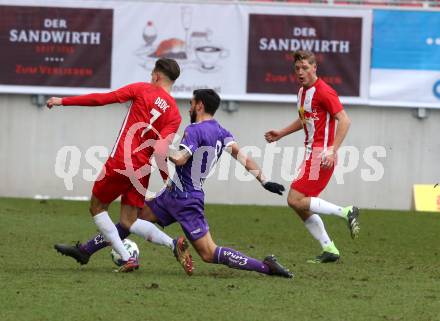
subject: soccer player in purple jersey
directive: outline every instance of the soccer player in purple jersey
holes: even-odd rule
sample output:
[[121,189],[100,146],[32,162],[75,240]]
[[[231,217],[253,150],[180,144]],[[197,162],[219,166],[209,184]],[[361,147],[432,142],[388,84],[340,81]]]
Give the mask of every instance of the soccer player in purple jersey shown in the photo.
[[148,221],[157,223],[162,226],[167,226],[175,222],[180,224],[184,232],[201,258],[207,263],[222,264],[238,269],[254,271],[266,274],[287,277],[292,277],[291,273],[279,264],[274,256],[268,256],[262,261],[247,256],[233,249],[219,246],[215,244],[209,231],[209,226],[204,214],[204,193],[202,187],[204,181],[224,150],[228,151],[233,157],[241,162],[249,172],[253,174],[266,190],[281,195],[284,190],[282,185],[267,181],[257,164],[250,158],[241,153],[238,145],[230,132],[223,128],[213,117],[220,104],[220,98],[214,90],[206,89],[194,90],[190,111],[191,123],[185,130],[184,136],[180,144],[181,149],[169,157],[176,166],[176,174],[170,185],[161,195],[147,202],[142,214]]
[[185,130],[184,136],[180,144],[180,150],[171,154],[169,158],[176,166],[176,174],[166,189],[157,197],[147,202],[139,215],[141,219],[156,223],[164,227],[176,222],[180,224],[184,232],[201,258],[207,263],[222,264],[232,268],[259,272],[265,274],[292,278],[293,274],[281,265],[273,255],[267,257],[262,261],[250,257],[233,249],[219,246],[215,244],[209,231],[209,226],[204,214],[204,193],[202,187],[203,183],[221,155],[223,150],[227,151],[245,167],[247,171],[253,174],[266,190],[281,195],[284,190],[283,186],[277,183],[268,181],[254,160],[241,153],[238,145],[230,132],[223,128],[213,117],[220,104],[220,97],[213,89],[200,89],[194,91],[190,110],[191,124]]

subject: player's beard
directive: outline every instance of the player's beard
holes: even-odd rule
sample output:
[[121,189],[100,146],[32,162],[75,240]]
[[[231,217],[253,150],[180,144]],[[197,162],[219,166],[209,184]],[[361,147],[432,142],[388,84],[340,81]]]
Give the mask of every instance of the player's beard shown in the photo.
[[197,115],[195,110],[192,112],[190,112],[190,121],[191,123],[195,123],[197,118]]

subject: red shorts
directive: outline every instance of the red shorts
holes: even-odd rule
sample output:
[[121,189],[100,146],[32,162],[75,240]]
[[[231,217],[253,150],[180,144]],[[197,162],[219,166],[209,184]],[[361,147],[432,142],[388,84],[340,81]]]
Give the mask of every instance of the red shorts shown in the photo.
[[105,164],[103,169],[97,180],[95,181],[92,192],[94,196],[98,198],[103,203],[107,204],[112,202],[121,195],[121,203],[124,204],[134,206],[140,208],[144,208],[145,192],[148,186],[150,174],[136,180],[134,184],[128,176],[118,172],[117,169],[123,169],[125,166],[118,163],[112,159],[109,159]]
[[328,183],[334,171],[334,167],[328,168],[322,168],[320,160],[315,161],[312,163],[311,159],[303,161],[301,165],[297,176],[291,184],[291,188],[301,193],[308,197],[316,197],[324,190]]

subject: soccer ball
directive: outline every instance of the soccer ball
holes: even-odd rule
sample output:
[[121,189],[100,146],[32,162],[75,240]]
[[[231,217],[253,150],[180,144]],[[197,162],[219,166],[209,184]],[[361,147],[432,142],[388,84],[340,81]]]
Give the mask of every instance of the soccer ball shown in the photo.
[[[139,249],[136,243],[132,241],[129,239],[125,239],[121,242],[123,242],[124,246],[129,253],[131,258],[132,257],[139,258]],[[111,256],[112,260],[117,266],[121,266],[123,263],[121,256],[113,249],[111,251]]]

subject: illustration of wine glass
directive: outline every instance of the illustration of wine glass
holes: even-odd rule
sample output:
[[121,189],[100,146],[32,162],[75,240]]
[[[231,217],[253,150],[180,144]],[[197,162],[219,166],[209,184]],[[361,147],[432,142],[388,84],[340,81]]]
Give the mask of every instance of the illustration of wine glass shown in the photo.
[[188,53],[189,49],[188,47],[189,37],[189,30],[191,26],[192,16],[192,8],[190,7],[182,7],[181,13],[182,25],[185,31],[185,51],[188,57]]
[[143,38],[147,47],[150,47],[153,43],[157,37],[157,31],[152,21],[148,21],[143,31]]

